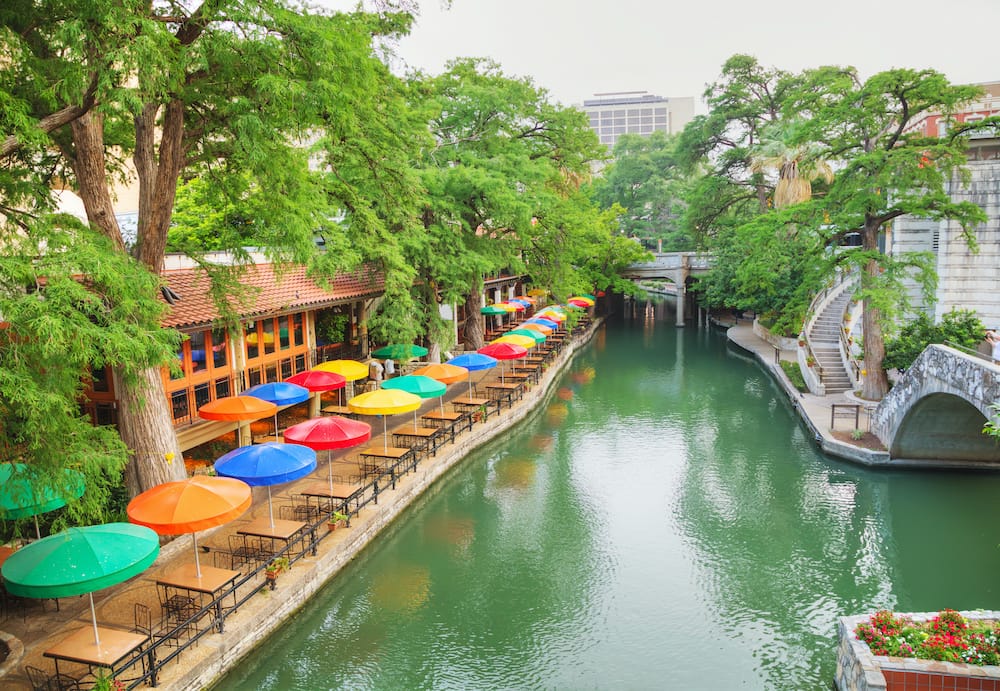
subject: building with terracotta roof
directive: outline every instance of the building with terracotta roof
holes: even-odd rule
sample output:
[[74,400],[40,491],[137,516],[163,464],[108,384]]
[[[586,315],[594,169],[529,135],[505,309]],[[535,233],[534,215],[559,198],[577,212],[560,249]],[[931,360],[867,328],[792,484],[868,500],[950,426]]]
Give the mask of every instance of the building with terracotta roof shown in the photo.
[[[169,307],[162,326],[176,329],[186,336],[177,354],[177,369],[162,369],[164,385],[182,451],[234,430],[237,422],[205,422],[197,417],[197,409],[211,401],[233,395],[258,384],[280,381],[322,362],[335,359],[366,359],[368,355],[367,320],[383,295],[384,283],[382,274],[370,267],[338,274],[325,286],[308,276],[303,265],[273,265],[262,255],[251,255],[254,262],[238,278],[241,289],[230,292],[227,310],[238,318],[238,328],[227,328],[225,316],[213,297],[208,272],[183,255],[168,255],[161,275],[165,284],[163,296]],[[111,370],[93,372],[86,408],[96,424],[115,424],[118,404]],[[484,292],[499,300],[505,292],[512,296],[520,280],[516,275],[487,278]],[[205,260],[226,266],[231,261],[226,252],[207,256]],[[465,318],[460,305],[442,315],[459,323]]]

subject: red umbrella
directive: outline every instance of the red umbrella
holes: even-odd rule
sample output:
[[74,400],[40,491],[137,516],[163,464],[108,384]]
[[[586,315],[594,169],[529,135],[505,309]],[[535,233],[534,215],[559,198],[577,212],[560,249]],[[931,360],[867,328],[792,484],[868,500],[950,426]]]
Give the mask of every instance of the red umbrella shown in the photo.
[[346,379],[342,375],[322,370],[308,370],[295,375],[284,380],[287,382],[303,386],[311,392],[318,392],[329,391],[343,388],[346,384]]
[[[492,343],[477,350],[478,353],[492,357],[498,360],[511,360],[527,356],[527,349],[521,346],[511,343],[501,342],[499,343]],[[503,367],[501,367],[501,382],[503,382]]]
[[[209,420],[234,421],[254,420],[274,415],[278,412],[275,404],[247,395],[221,398],[201,406],[198,410],[199,417]],[[237,427],[237,443],[241,446],[239,438],[239,427]]]
[[[369,440],[371,436],[371,426],[363,422],[336,416],[317,417],[285,429],[284,437],[286,442],[306,446],[316,451],[337,449],[353,447]],[[332,460],[328,452],[329,480],[332,492],[333,479],[332,470]]]
[[[297,374],[284,380],[288,382],[302,386],[314,394],[321,392],[342,389],[346,386],[346,378],[340,374],[325,370],[311,369]],[[314,399],[309,414],[319,414],[319,402]]]

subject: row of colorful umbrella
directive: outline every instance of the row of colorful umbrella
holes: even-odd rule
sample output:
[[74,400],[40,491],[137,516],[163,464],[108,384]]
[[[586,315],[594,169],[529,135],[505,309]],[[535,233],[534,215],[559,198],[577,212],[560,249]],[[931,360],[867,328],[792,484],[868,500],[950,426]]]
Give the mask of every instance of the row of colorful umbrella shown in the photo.
[[[215,461],[217,477],[197,476],[152,488],[133,499],[127,510],[131,524],[116,523],[70,529],[32,543],[14,553],[3,565],[2,574],[7,590],[13,595],[37,598],[57,598],[88,593],[96,645],[100,645],[92,592],[131,578],[152,565],[159,552],[159,535],[192,534],[197,576],[201,576],[196,532],[234,520],[248,509],[252,501],[251,486],[267,486],[270,523],[274,518],[269,487],[302,478],[316,469],[316,451],[349,448],[371,439],[371,425],[344,418],[325,417],[308,420],[285,431],[286,443],[271,443],[237,448]],[[471,372],[496,367],[497,361],[522,357],[528,350],[515,342],[493,343],[476,352],[463,354],[445,364],[428,366],[411,375],[387,381],[381,389],[348,400],[352,412],[384,416],[417,410],[423,399],[443,396],[448,385],[468,377],[471,392]],[[354,361],[334,361],[295,376],[290,381],[253,387],[243,395],[214,401],[198,409],[204,419],[240,421],[275,415],[279,406],[304,402],[312,393],[335,390],[367,375],[367,367]],[[83,491],[82,475],[68,470],[63,491],[41,488],[30,482],[26,469],[11,463],[0,468],[0,485],[5,488],[0,503],[5,518],[33,516],[64,506],[66,495],[79,497]],[[548,313],[554,320],[537,319],[535,329],[512,335],[540,343],[559,320],[557,313]],[[375,354],[402,359],[427,353],[416,345]],[[333,488],[332,459],[328,478]]]

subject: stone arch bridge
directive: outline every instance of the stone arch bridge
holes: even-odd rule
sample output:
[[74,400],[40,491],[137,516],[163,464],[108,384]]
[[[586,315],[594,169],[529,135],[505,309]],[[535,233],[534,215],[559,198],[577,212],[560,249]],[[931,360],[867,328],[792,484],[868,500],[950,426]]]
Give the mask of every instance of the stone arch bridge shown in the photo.
[[1000,467],[1000,447],[997,440],[981,433],[986,421],[997,414],[990,407],[1000,401],[1000,366],[943,345],[929,345],[873,412],[870,428],[887,448],[891,459],[903,461],[952,462],[963,467]]
[[688,279],[693,276],[707,274],[712,265],[712,258],[710,254],[694,252],[675,252],[673,253],[655,253],[652,262],[640,263],[629,265],[622,273],[624,277],[634,280],[651,280],[662,279],[669,280],[677,286],[677,309],[676,326],[684,326],[684,306]]

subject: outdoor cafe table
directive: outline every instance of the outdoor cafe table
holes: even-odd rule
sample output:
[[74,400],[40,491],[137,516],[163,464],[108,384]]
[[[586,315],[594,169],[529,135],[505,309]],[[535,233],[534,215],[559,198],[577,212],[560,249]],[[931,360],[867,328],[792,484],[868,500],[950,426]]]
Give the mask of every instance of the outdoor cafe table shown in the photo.
[[530,365],[518,366],[514,368],[515,375],[526,375],[533,381],[537,383],[540,378],[541,370],[541,366],[537,364],[528,364]]
[[[308,523],[284,519],[274,519],[272,527],[270,519],[265,516],[254,520],[238,528],[237,533],[248,536],[257,537],[270,540],[272,553],[276,552],[274,545],[275,541],[282,541],[288,544],[299,532],[308,527]],[[315,554],[315,542],[313,541],[312,546]]]
[[492,383],[485,386],[492,400],[498,403],[498,411],[505,401],[510,408],[513,404],[514,396],[519,394],[522,384],[520,383]]
[[400,430],[393,432],[393,442],[402,445],[407,444],[416,449],[425,450],[429,450],[431,454],[436,456],[437,446],[437,441],[440,431],[439,429],[427,427],[417,427],[411,428],[405,427]]
[[[201,577],[198,576],[195,564],[187,563],[159,576],[156,581],[157,586],[164,588],[166,592],[165,601],[169,600],[171,588],[185,591],[190,594],[207,595],[214,601],[215,617],[215,625],[219,633],[223,633],[222,600],[217,595],[233,584],[236,579],[240,576],[240,572],[206,565],[201,566]],[[231,593],[233,597],[233,607],[237,606],[235,590]]]
[[362,463],[362,472],[366,475],[370,475],[383,472],[385,468],[385,462],[400,461],[413,453],[411,448],[395,447],[376,447],[369,448],[359,453]]
[[[90,668],[99,667],[108,669],[110,676],[116,676],[119,672],[136,662],[132,655],[148,642],[148,637],[144,634],[99,626],[97,630],[99,635],[100,645],[95,644],[94,628],[88,627],[79,629],[43,652],[44,656],[54,660],[56,674],[60,674],[59,661],[83,664]],[[123,661],[128,661],[127,665],[119,667]],[[150,659],[151,667],[154,660]]]
[[324,500],[327,500],[327,504],[330,509],[328,501],[339,501],[345,504],[361,489],[361,485],[344,483],[331,483],[318,481],[309,485],[298,493],[306,498],[307,505],[312,498],[317,499],[318,508],[322,511]]
[[490,399],[473,397],[459,397],[451,400],[452,405],[460,408],[465,412],[472,412],[481,409],[484,411],[484,421],[488,418],[489,410],[489,404],[494,403]]
[[449,412],[431,411],[420,418],[442,430],[444,434],[450,434],[450,441],[454,444],[456,433],[456,428],[461,424],[465,424],[465,429],[472,430],[472,421],[471,417],[468,413],[460,412]]

